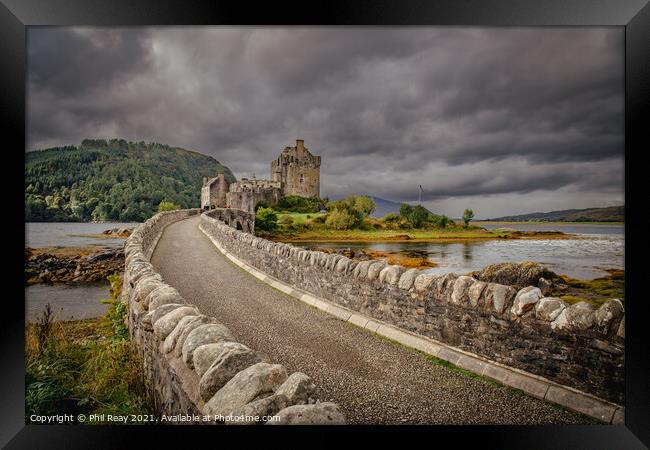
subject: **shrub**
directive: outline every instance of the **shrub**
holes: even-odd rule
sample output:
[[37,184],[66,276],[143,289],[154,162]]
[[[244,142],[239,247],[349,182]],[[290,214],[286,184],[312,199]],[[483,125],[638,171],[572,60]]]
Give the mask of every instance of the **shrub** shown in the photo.
[[172,211],[180,209],[181,208],[177,205],[171,202],[165,201],[161,201],[159,205],[158,206],[158,212],[168,211]]
[[326,225],[331,228],[338,230],[348,230],[356,227],[360,225],[362,221],[362,218],[352,210],[342,209],[336,209],[328,214],[326,221]]
[[257,212],[256,216],[255,225],[256,229],[269,232],[277,229],[278,225],[278,218],[276,212],[270,208],[260,208]]
[[283,215],[278,221],[278,223],[282,225],[286,225],[293,224],[294,222],[293,218],[291,216],[287,215]]

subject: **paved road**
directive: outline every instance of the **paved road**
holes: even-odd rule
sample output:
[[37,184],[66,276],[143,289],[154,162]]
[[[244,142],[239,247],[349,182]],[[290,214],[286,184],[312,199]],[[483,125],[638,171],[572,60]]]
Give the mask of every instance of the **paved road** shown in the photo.
[[321,400],[337,402],[343,410],[349,423],[372,424],[519,424],[584,423],[590,420],[550,404],[482,379],[477,379],[433,363],[416,351],[400,346],[301,302],[261,282],[226,259],[198,228],[199,218],[195,217],[167,226],[151,259],[167,282],[177,288],[186,300],[198,306],[203,313],[214,316],[229,327],[239,341],[268,356],[273,362],[283,364],[289,373],[300,371],[312,377],[318,386]]

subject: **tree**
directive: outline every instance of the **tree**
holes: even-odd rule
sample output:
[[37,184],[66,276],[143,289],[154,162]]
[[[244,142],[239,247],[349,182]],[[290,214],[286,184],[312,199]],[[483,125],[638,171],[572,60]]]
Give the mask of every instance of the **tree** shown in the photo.
[[366,196],[356,196],[354,203],[354,208],[361,213],[366,217],[376,210],[376,205],[374,201],[370,197]]
[[255,228],[259,230],[268,231],[272,231],[276,229],[278,225],[277,223],[278,219],[277,215],[273,209],[269,208],[259,208],[256,215],[255,222]]
[[177,205],[171,202],[165,201],[161,201],[159,205],[158,206],[158,212],[168,211],[172,211],[180,209],[181,208]]
[[407,204],[403,204],[400,208],[400,214],[403,218],[407,220],[410,225],[414,228],[421,228],[426,222],[430,216],[430,212],[425,208],[420,205],[412,206]]
[[462,219],[464,223],[464,227],[466,228],[469,226],[469,222],[474,218],[474,214],[472,210],[470,209],[466,209],[463,214],[463,215]]

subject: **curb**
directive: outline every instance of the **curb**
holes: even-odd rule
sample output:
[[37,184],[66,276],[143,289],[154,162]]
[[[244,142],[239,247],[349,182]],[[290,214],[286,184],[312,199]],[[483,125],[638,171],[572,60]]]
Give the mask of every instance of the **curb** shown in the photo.
[[443,343],[430,338],[415,334],[320,298],[302,290],[290,286],[268,275],[236,257],[225,249],[199,224],[198,228],[213,244],[218,250],[232,262],[261,281],[290,296],[345,321],[430,355],[449,362],[464,369],[499,382],[504,385],[518,389],[536,398],[554,403],[573,411],[584,414],[607,424],[624,425],[625,407],[605,400],[571,387],[562,385],[540,376],[493,361],[481,356]]

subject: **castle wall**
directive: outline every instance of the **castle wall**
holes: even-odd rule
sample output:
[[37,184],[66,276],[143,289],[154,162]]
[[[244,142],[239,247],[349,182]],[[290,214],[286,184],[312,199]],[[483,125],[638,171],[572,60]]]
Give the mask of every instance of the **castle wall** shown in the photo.
[[227,205],[226,198],[226,194],[229,190],[229,186],[224,174],[220,173],[215,177],[208,180],[204,180],[204,184],[201,190],[201,207],[202,209],[218,207],[224,207]]
[[272,180],[282,182],[282,188],[282,196],[295,195],[306,197],[320,196],[320,171],[321,157],[312,155],[304,145],[304,141],[299,139],[296,142],[296,147],[286,147],[276,159],[270,163]]

